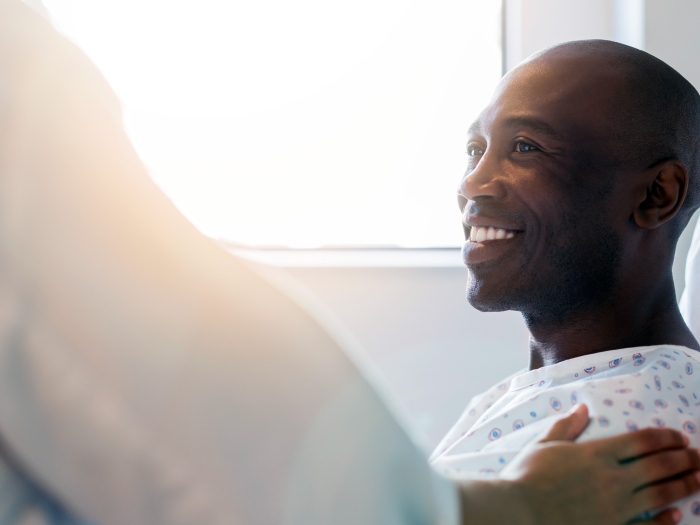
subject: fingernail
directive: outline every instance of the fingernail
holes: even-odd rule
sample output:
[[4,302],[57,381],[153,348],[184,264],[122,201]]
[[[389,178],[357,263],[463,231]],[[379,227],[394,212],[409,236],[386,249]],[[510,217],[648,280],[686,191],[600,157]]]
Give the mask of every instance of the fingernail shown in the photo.
[[688,446],[690,441],[689,440],[688,436],[684,435],[686,434],[681,434],[682,436],[683,441],[685,446]]
[[679,523],[681,520],[683,515],[681,511],[677,509],[673,509],[671,512],[672,520],[673,518],[674,523]]

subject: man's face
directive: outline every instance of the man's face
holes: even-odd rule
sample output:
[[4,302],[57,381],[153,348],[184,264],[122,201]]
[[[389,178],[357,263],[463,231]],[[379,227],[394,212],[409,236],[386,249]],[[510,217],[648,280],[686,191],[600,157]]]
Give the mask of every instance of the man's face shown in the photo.
[[605,300],[614,285],[623,247],[622,240],[630,227],[631,203],[612,153],[620,139],[614,128],[615,101],[623,88],[619,74],[612,69],[580,59],[538,59],[519,68],[504,79],[489,105],[470,128],[467,147],[468,167],[460,187],[459,197],[467,238],[462,255],[470,271],[468,297],[471,304],[483,311],[520,310],[530,320],[554,321]]

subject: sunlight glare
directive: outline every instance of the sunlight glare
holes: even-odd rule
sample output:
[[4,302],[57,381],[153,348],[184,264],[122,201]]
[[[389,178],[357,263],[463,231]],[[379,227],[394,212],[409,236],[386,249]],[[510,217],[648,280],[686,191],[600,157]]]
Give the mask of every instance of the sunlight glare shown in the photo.
[[460,244],[462,235],[454,191],[465,166],[465,131],[487,101],[500,77],[500,2],[495,0],[454,0],[439,2],[384,0],[358,0],[350,2],[260,0],[256,2],[133,0],[43,0],[56,25],[94,60],[123,102],[127,131],[155,181],[195,225],[209,235],[248,244],[302,247],[345,245],[447,246]]

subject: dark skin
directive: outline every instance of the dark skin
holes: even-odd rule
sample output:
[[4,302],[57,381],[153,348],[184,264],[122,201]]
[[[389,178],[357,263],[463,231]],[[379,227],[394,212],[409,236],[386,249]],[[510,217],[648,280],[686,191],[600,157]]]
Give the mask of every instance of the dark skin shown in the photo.
[[468,239],[472,228],[489,227],[504,229],[512,238],[465,243],[464,257],[470,272],[468,295],[471,304],[483,311],[521,310],[531,333],[530,369],[538,368],[583,355],[619,348],[669,344],[700,350],[700,346],[679,314],[671,271],[676,237],[673,233],[688,187],[688,169],[677,159],[626,158],[624,128],[616,129],[617,110],[627,103],[625,78],[615,64],[559,50],[540,56],[511,72],[502,82],[492,100],[470,129],[467,150],[469,165],[458,192]]

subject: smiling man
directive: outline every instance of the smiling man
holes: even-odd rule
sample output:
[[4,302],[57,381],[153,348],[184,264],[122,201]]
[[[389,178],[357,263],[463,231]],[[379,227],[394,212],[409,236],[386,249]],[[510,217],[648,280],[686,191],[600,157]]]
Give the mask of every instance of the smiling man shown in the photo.
[[[584,41],[565,43],[536,54],[504,77],[489,105],[470,128],[467,149],[469,164],[458,194],[467,238],[462,255],[469,270],[468,299],[481,311],[520,310],[530,331],[530,366],[474,399],[432,456],[435,467],[452,476],[494,475],[511,476],[508,461],[567,408],[583,401],[590,406],[593,419],[581,440],[652,426],[670,426],[684,431],[695,445],[700,445],[700,347],[679,314],[671,271],[676,242],[700,201],[700,96],[692,85],[668,65],[644,52],[612,41]],[[700,501],[688,500],[682,507],[684,523],[700,523]]]

